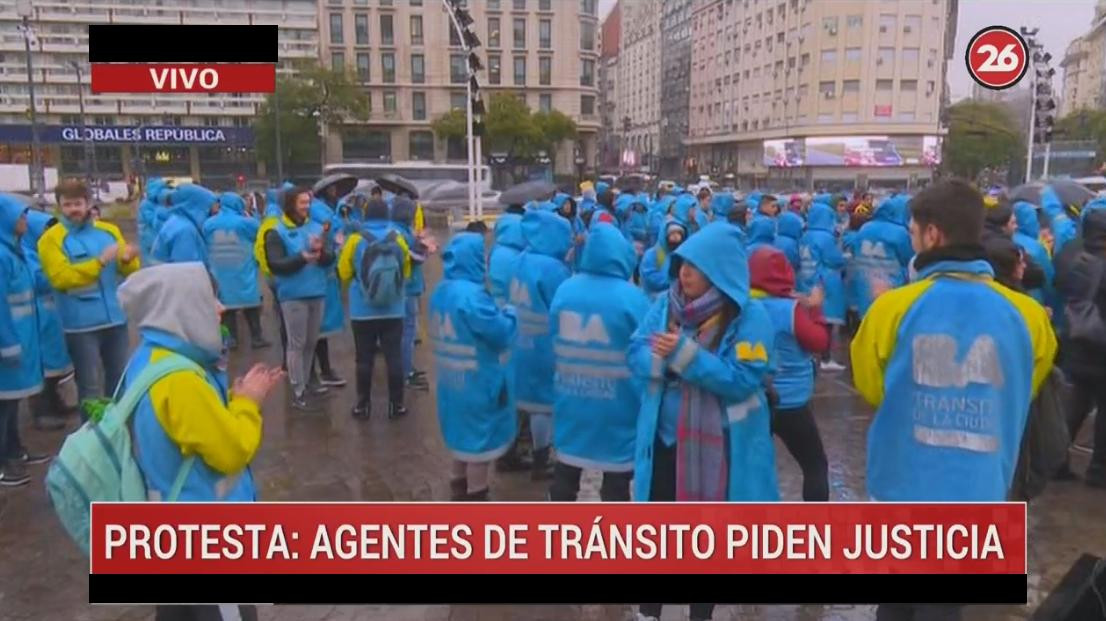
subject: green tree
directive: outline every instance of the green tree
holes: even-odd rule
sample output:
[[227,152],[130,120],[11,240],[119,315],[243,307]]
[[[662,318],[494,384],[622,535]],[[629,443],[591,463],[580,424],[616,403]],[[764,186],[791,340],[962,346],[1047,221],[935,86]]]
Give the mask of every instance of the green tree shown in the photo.
[[[513,157],[532,157],[544,150],[552,156],[560,143],[576,137],[577,127],[573,120],[559,111],[532,113],[524,101],[512,94],[500,93],[491,96],[485,117],[484,151],[488,153],[493,151],[504,152]],[[438,138],[443,140],[464,139],[467,131],[465,110],[454,109],[434,120],[431,126]]]
[[346,74],[315,65],[303,65],[296,76],[278,79],[275,93],[266,97],[253,124],[259,158],[275,173],[276,153],[276,111],[278,107],[283,160],[286,170],[310,168],[320,161],[320,122],[325,122],[331,129],[349,120],[366,120],[369,114],[369,98]]
[[577,135],[577,126],[571,118],[559,111],[554,110],[550,112],[538,112],[533,115],[533,121],[542,133],[546,146],[546,151],[550,154],[551,160],[555,163],[556,159],[555,154],[559,145],[566,140],[575,139]]
[[983,169],[1008,166],[1022,158],[1024,142],[1014,123],[1002,107],[993,103],[968,100],[952,105],[949,109],[949,132],[944,144],[943,166],[952,174],[974,180]]
[[1054,138],[1058,140],[1094,140],[1097,144],[1097,154],[1096,163],[1102,163],[1106,157],[1106,111],[1081,109],[1057,120],[1054,126]]

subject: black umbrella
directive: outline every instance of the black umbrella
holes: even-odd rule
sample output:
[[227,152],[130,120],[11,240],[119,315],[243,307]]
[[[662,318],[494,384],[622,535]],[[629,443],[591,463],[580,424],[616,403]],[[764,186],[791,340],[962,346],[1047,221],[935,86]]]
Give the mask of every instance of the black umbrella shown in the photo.
[[642,191],[646,184],[644,178],[640,175],[633,174],[629,175],[625,175],[619,178],[616,184],[619,190],[636,194]]
[[[1051,180],[1048,185],[1052,187],[1061,201],[1066,205],[1073,205],[1080,207],[1095,196],[1094,192],[1074,180],[1067,179]],[[1017,187],[1011,192],[1010,197],[1011,202],[1025,201],[1040,205],[1041,193],[1045,185],[1039,181]]]
[[338,173],[324,177],[314,184],[312,190],[315,195],[321,196],[328,187],[334,186],[337,191],[337,196],[341,197],[353,191],[358,186],[358,179],[351,175]]
[[545,201],[550,199],[557,193],[557,187],[552,183],[541,180],[531,181],[518,184],[504,191],[499,197],[499,202],[504,205],[524,205],[531,201]]
[[405,194],[414,199],[419,199],[419,194],[415,186],[410,181],[399,175],[389,173],[376,178],[377,184],[386,191],[396,194]]

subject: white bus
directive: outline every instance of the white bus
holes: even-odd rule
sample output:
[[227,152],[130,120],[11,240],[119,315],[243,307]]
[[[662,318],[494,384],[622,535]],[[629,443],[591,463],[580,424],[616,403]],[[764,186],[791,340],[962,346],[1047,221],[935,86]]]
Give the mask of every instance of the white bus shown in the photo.
[[[468,167],[463,164],[442,164],[421,161],[382,163],[345,163],[326,165],[324,174],[348,174],[361,179],[374,179],[384,174],[396,174],[412,182],[421,193],[423,189],[439,182],[448,180],[464,183],[468,183]],[[491,169],[485,165],[478,168],[481,191],[491,191]]]

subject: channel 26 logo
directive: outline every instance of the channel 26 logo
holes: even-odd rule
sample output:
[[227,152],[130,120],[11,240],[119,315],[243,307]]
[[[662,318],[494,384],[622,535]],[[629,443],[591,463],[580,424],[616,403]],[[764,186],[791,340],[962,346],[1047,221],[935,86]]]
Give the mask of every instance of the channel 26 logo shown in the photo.
[[1028,68],[1029,48],[1024,38],[1012,29],[1004,26],[995,25],[984,28],[977,32],[968,43],[965,59],[969,74],[977,84],[989,89],[1000,90],[1010,88],[1019,82],[1025,74]]

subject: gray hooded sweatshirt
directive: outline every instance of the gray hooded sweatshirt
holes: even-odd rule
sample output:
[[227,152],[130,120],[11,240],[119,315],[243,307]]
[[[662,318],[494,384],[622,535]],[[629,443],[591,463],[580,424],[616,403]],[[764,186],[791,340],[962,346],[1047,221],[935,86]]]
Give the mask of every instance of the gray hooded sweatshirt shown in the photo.
[[209,275],[202,262],[168,263],[142,269],[130,276],[118,289],[119,301],[131,324],[141,328],[152,328],[171,334],[211,355],[213,359],[218,358],[223,346],[217,308],[217,298]]

